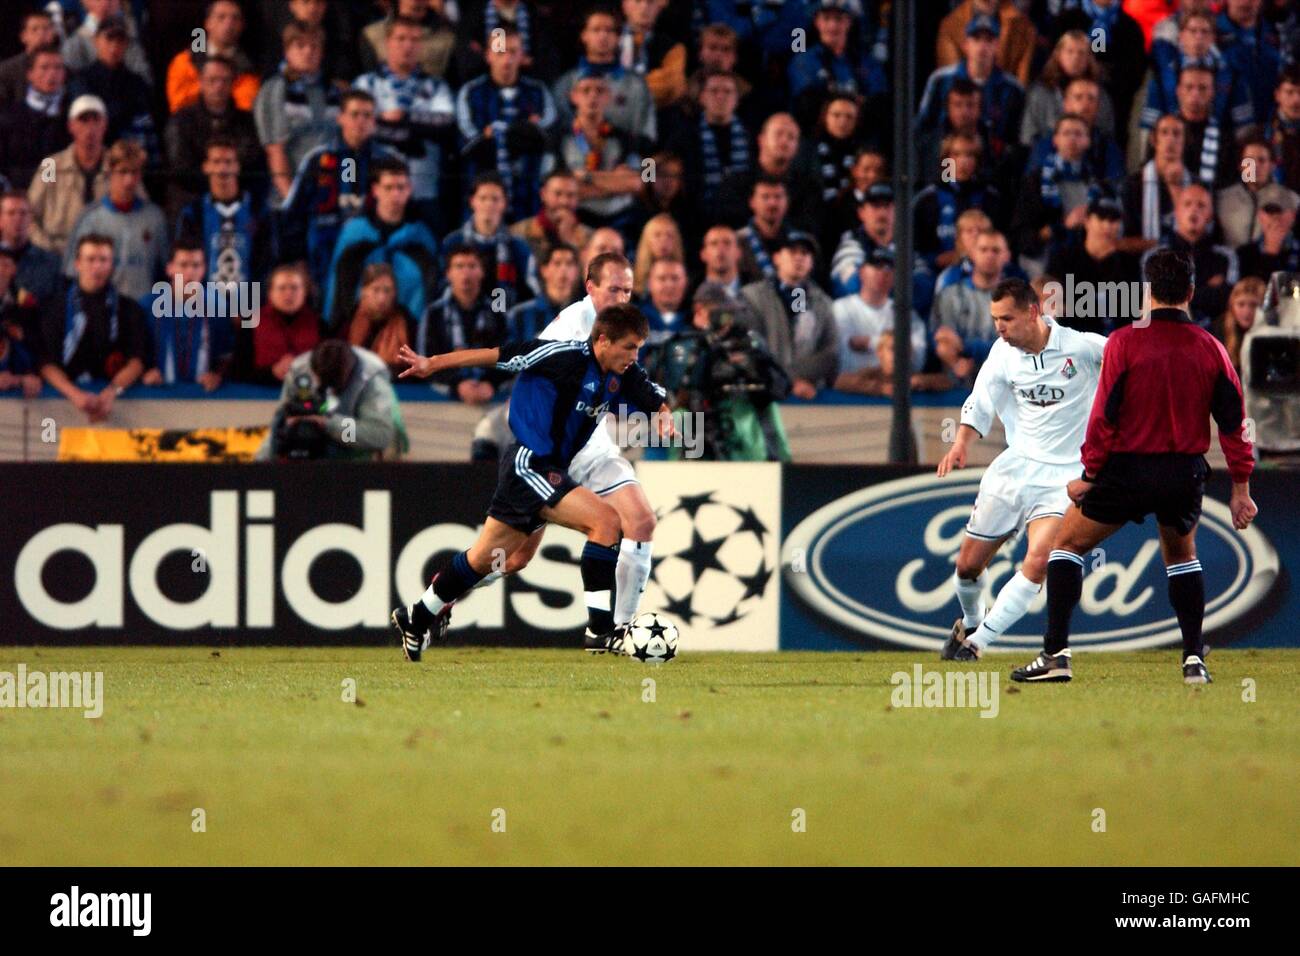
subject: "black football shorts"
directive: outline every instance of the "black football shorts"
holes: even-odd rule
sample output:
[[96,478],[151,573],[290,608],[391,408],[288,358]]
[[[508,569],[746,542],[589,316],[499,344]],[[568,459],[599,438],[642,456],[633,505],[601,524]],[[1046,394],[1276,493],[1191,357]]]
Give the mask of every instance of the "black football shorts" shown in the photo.
[[1143,523],[1146,516],[1154,513],[1158,525],[1175,529],[1179,535],[1186,535],[1196,524],[1201,514],[1205,483],[1210,473],[1209,465],[1202,455],[1121,453],[1113,455],[1101,469],[1096,482],[1083,498],[1081,509],[1086,518],[1105,524]]
[[570,477],[566,468],[535,455],[522,445],[512,444],[500,458],[498,483],[488,510],[489,516],[527,534],[531,534],[547,522],[538,514],[543,507],[553,506],[578,485]]

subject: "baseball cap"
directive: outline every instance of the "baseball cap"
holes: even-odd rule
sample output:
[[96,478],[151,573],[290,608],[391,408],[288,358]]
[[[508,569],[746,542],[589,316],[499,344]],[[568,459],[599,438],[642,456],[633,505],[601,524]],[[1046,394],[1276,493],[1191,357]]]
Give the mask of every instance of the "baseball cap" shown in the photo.
[[781,241],[780,248],[789,248],[802,246],[810,251],[814,258],[819,258],[820,250],[816,238],[809,233],[798,230],[789,230]]
[[119,35],[124,38],[128,36],[127,24],[124,16],[120,14],[115,14],[106,17],[98,23],[95,33],[96,36],[111,34]]
[[861,15],[861,10],[857,0],[821,0],[816,5],[817,12],[826,11],[837,11],[855,17]]
[[873,266],[885,268],[893,268],[895,264],[895,252],[892,246],[887,246],[877,245],[866,255],[866,263]]
[[1278,183],[1269,183],[1260,189],[1258,196],[1259,208],[1272,212],[1281,211],[1295,211],[1300,205],[1300,197],[1293,191]]
[[1123,219],[1123,210],[1121,204],[1114,197],[1102,196],[1093,199],[1087,206],[1087,215],[1094,215],[1104,219]]
[[89,94],[85,94],[78,97],[73,101],[69,110],[69,118],[75,119],[84,114],[93,112],[107,117],[107,109],[105,103],[100,97]]
[[891,183],[886,182],[877,182],[868,187],[862,202],[874,205],[883,205],[895,202],[894,194]]
[[990,33],[995,38],[1000,36],[1000,23],[998,19],[986,14],[979,14],[972,17],[968,22],[965,29],[965,36],[972,36],[980,32]]
[[692,300],[693,306],[735,306],[735,300],[723,284],[711,281],[702,283],[694,293]]

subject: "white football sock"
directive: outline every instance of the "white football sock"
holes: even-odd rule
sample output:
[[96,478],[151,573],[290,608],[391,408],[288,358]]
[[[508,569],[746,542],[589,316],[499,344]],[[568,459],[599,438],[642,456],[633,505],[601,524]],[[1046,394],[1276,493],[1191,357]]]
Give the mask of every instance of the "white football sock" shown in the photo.
[[483,577],[474,585],[473,589],[482,588],[493,584],[502,578],[506,572],[503,571],[493,570]]
[[966,639],[983,650],[1001,634],[1010,629],[1025,614],[1042,587],[1026,578],[1021,572],[1017,572],[1000,590],[992,607],[974,633]]
[[435,593],[432,582],[426,590],[420,600],[432,614],[437,615],[445,606],[445,602]]
[[624,538],[621,543],[615,571],[616,581],[616,594],[614,612],[615,625],[628,624],[636,616],[644,589],[651,573],[651,558],[652,542],[639,542]]
[[963,622],[968,632],[972,630],[981,622],[983,614],[982,595],[986,578],[986,573],[982,572],[975,580],[966,580],[954,574],[954,585],[963,613]]

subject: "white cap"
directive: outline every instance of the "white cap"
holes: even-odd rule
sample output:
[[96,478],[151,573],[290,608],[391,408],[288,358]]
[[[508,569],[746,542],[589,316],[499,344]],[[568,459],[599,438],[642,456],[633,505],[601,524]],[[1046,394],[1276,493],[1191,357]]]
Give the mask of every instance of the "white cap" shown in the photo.
[[95,112],[107,117],[107,109],[103,100],[98,96],[86,94],[78,97],[72,102],[69,112],[69,118],[74,119],[87,112]]

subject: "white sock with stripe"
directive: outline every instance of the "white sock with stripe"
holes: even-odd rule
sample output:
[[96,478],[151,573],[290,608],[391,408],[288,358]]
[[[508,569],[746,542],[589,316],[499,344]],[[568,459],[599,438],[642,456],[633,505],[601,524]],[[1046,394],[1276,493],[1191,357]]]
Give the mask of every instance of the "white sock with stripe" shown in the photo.
[[974,633],[968,636],[967,640],[982,649],[987,648],[998,636],[1011,628],[1028,610],[1029,606],[1042,588],[1042,584],[1035,584],[1018,571],[1000,590],[992,607]]
[[963,622],[968,632],[976,628],[983,618],[982,594],[986,580],[986,573],[982,572],[975,580],[966,580],[954,573],[954,585],[963,613]]
[[614,611],[615,625],[627,624],[636,616],[643,593],[651,572],[651,560],[652,542],[639,542],[624,538],[621,543],[616,568],[616,591]]

